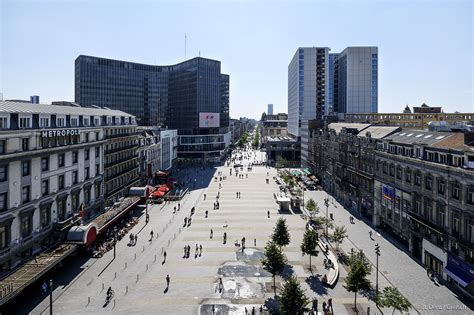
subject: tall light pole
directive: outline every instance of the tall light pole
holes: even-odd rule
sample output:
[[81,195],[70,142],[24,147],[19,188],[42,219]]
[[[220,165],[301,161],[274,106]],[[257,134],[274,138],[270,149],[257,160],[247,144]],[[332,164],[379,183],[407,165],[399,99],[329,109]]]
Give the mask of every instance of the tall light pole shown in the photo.
[[329,199],[326,197],[324,200],[324,201],[326,208],[326,238],[328,238],[328,213]]
[[116,251],[117,235],[117,228],[115,225],[114,230],[114,260],[116,257]]
[[50,315],[54,314],[53,313],[53,294],[52,296],[53,292],[53,281],[51,278],[49,281],[50,297]]
[[380,247],[378,243],[375,244],[376,262],[376,294],[376,298],[375,302],[377,306],[378,304],[378,258],[380,255]]

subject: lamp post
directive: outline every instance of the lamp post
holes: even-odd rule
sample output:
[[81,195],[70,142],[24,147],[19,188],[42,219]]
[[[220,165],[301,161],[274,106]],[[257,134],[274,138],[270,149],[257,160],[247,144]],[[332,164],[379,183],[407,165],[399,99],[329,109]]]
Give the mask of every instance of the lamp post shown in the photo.
[[117,228],[115,225],[114,230],[114,260],[116,257],[116,251],[117,235]]
[[375,244],[376,262],[376,297],[375,295],[376,299],[375,302],[378,307],[378,258],[380,255],[380,247],[378,243]]
[[146,223],[147,225],[149,220],[148,211],[148,205],[149,201],[147,198],[146,203]]
[[50,297],[50,315],[54,314],[53,313],[53,295],[52,297],[53,289],[53,281],[51,278],[49,281]]
[[326,238],[328,238],[328,213],[329,199],[327,197],[324,199],[324,203],[326,207]]

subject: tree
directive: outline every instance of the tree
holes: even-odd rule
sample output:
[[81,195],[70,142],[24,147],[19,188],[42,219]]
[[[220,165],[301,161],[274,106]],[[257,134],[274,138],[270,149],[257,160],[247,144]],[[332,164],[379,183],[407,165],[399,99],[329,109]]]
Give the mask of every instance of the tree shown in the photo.
[[310,213],[311,218],[312,217],[319,213],[319,209],[320,211],[318,204],[311,198],[307,201],[306,206],[306,211],[307,209]]
[[357,292],[361,290],[368,290],[370,287],[370,280],[366,278],[370,275],[370,269],[367,268],[365,260],[365,256],[360,250],[361,255],[357,254],[352,256],[352,250],[350,259],[349,257],[350,265],[350,270],[345,280],[345,286],[346,290],[350,292],[354,292],[355,296],[354,304],[354,308],[357,309],[356,303],[357,297]]
[[383,307],[393,307],[392,315],[397,309],[402,315],[402,312],[408,312],[412,305],[408,300],[408,299],[403,296],[397,288],[389,286],[390,287],[385,287],[381,295],[379,295],[379,305]]
[[276,167],[278,168],[282,168],[286,166],[287,164],[287,160],[281,156],[278,156],[276,160]]
[[362,262],[363,265],[366,270],[367,274],[371,274],[372,266],[370,262],[362,250],[357,251],[352,248],[349,254],[348,260],[349,264],[349,266],[357,262]]
[[281,248],[275,242],[269,241],[265,247],[264,253],[265,257],[262,261],[263,268],[272,274],[274,284],[274,288],[275,296],[276,298],[276,282],[275,278],[277,274],[281,274],[284,269],[286,263],[286,259],[283,253]]
[[332,236],[333,241],[336,243],[336,249],[339,249],[339,246],[347,236],[347,231],[345,227],[343,226],[336,226]]
[[306,306],[309,302],[309,300],[305,294],[305,290],[302,289],[296,277],[291,275],[285,282],[282,288],[281,294],[280,307],[282,314],[304,314],[308,310]]
[[276,243],[280,247],[288,245],[290,242],[290,237],[287,226],[286,225],[286,220],[282,218],[279,218],[276,223],[276,224],[273,235],[272,236],[272,241]]
[[305,254],[309,255],[310,259],[310,270],[312,270],[311,263],[311,257],[313,256],[317,256],[319,251],[317,250],[318,242],[318,236],[317,232],[313,229],[306,229],[301,246],[301,251]]

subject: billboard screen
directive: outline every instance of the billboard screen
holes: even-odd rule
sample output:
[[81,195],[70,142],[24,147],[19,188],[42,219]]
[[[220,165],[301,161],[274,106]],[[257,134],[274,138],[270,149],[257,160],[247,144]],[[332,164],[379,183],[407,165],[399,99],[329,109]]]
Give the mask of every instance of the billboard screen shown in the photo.
[[199,115],[199,127],[202,128],[218,128],[220,125],[220,114],[218,113],[212,113],[200,112]]

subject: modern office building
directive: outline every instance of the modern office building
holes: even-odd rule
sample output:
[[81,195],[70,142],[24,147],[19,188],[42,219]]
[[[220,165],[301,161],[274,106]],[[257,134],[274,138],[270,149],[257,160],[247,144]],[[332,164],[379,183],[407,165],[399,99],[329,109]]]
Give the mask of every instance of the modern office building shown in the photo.
[[347,47],[340,53],[334,55],[334,61],[334,91],[332,96],[333,100],[333,111],[337,113],[378,113],[378,47]]
[[273,115],[273,104],[268,104],[267,107],[267,115]]
[[13,268],[23,260],[55,242],[60,232],[82,219],[78,217],[80,209],[84,209],[83,217],[86,221],[102,210],[104,202],[104,150],[107,134],[104,130],[107,124],[133,124],[132,116],[120,111],[72,106],[65,106],[4,102],[0,102],[0,272]]
[[179,139],[178,148],[179,157],[185,159],[196,159],[211,160],[220,159],[225,153],[230,143],[229,122],[229,76],[221,73],[220,61],[197,57],[172,66],[154,66],[80,55],[75,62],[76,71],[75,82],[75,96],[76,102],[86,106],[96,105],[126,111],[136,116],[140,125],[156,126],[163,125],[169,128],[178,130]]

